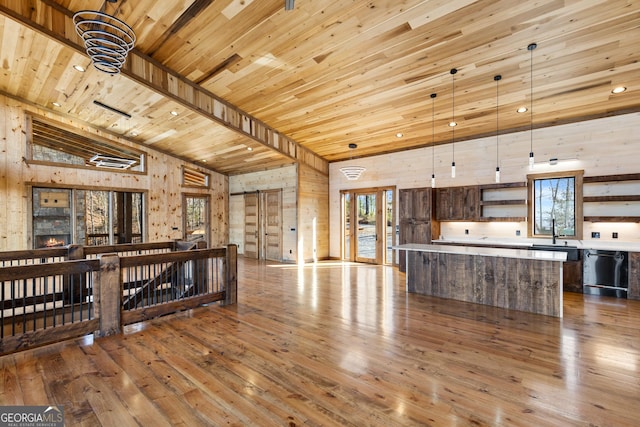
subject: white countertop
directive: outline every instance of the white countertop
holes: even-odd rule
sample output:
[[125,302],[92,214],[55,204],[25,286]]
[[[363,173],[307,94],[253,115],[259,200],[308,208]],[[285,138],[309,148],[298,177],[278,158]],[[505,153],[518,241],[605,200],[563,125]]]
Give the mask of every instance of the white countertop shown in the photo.
[[392,249],[423,252],[431,252],[482,256],[539,260],[565,262],[567,258],[567,254],[563,252],[540,250],[501,248],[470,246],[447,245],[439,244],[404,244],[391,247]]
[[[517,239],[511,238],[469,238],[459,237],[445,238],[447,237],[437,240],[432,240],[432,243],[441,245],[452,244],[464,244],[483,245],[490,246],[494,245],[519,247],[537,245],[552,245],[551,239],[531,239],[523,238]],[[571,240],[558,238],[555,246],[561,246],[565,244],[582,249],[610,250],[614,250],[634,252],[640,252],[640,242],[615,242],[611,241],[581,240]]]

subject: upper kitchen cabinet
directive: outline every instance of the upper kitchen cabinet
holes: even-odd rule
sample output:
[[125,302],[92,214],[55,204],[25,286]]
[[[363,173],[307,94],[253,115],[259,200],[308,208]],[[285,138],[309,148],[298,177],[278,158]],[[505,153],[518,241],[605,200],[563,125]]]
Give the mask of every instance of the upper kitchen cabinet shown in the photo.
[[438,188],[436,191],[436,198],[435,205],[436,219],[439,221],[477,221],[479,217],[479,186],[463,186],[459,187]]
[[[432,221],[432,202],[433,194],[431,188],[413,188],[411,189],[400,189],[398,194],[399,200],[399,244],[415,243],[430,244],[433,236],[439,234],[438,222]],[[400,271],[404,271],[406,251],[399,251],[400,255]]]

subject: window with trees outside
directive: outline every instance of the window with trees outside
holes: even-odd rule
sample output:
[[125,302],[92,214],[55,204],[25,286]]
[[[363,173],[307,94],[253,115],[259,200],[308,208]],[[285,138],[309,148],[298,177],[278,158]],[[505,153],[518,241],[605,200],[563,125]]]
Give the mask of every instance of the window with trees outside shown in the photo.
[[553,237],[551,236],[582,239],[582,171],[572,171],[543,174],[528,175],[529,236],[534,237]]

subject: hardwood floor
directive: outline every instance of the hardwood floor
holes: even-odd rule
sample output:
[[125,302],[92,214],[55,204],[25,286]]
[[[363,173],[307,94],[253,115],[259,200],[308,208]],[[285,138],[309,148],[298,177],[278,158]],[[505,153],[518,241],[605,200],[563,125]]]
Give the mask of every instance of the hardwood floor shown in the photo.
[[554,318],[405,293],[403,275],[391,267],[326,262],[302,267],[239,259],[238,305],[226,307],[213,305],[127,327],[125,335],[94,340],[90,337],[1,357],[0,405],[64,404],[66,425],[141,426],[255,425],[264,426],[359,426],[464,425],[485,426],[633,426],[640,420],[640,302],[565,293],[565,318]]

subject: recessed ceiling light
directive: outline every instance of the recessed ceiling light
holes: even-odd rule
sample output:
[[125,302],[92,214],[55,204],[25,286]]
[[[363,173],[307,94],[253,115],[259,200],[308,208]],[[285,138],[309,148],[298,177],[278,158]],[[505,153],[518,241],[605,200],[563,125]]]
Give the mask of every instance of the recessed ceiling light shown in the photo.
[[134,131],[135,132],[131,132],[131,136],[133,137],[137,137],[139,135],[138,133]]
[[527,107],[523,106],[517,109],[517,113],[523,113],[527,111],[528,111]]
[[206,159],[202,159],[201,162],[203,163],[207,163],[207,160]]
[[80,72],[84,72],[86,71],[85,68],[80,65],[73,65],[73,68],[76,70]]
[[249,151],[253,151],[253,148],[251,147],[247,147],[248,152]]
[[397,138],[401,138],[403,137],[403,133],[399,132],[397,134],[396,132],[396,136]]
[[614,94],[618,94],[623,92],[626,91],[627,88],[622,86],[621,86],[614,88],[611,92]]
[[171,111],[170,114],[174,116],[178,116],[178,112],[174,111]]
[[454,121],[450,122],[449,125],[450,127],[454,127],[457,126],[457,123]]
[[61,104],[57,102],[52,102],[52,106],[53,105],[57,107],[61,107]]

